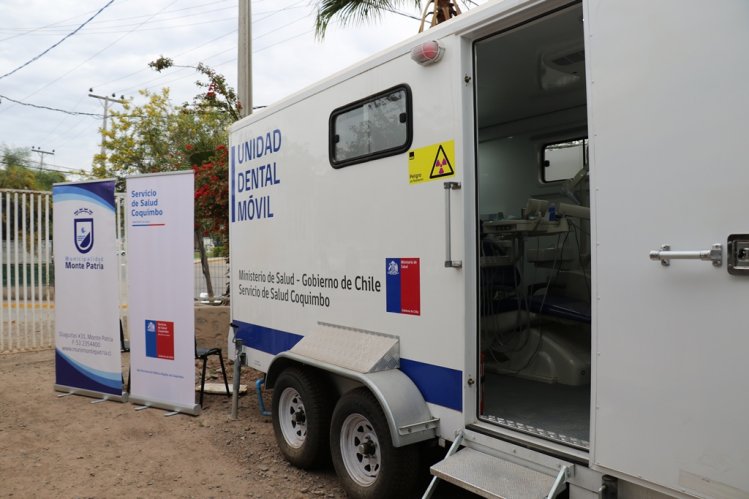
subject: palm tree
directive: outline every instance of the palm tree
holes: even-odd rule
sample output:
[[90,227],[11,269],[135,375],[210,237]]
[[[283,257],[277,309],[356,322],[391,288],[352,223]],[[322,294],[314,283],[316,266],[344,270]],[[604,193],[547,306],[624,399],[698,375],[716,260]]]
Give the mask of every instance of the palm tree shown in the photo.
[[[319,39],[323,39],[330,22],[337,16],[343,25],[380,18],[383,12],[394,12],[396,8],[404,4],[410,4],[417,8],[421,5],[420,0],[317,0],[317,13],[315,21],[315,34]],[[423,14],[420,32],[422,31],[427,17],[431,14],[431,27],[461,13],[456,1],[448,0],[429,0]],[[429,9],[433,4],[433,10]]]
[[[433,27],[438,24],[461,14],[461,11],[458,3],[448,0],[429,0],[424,10],[421,21],[419,32],[423,31],[427,17],[431,14],[431,21],[429,27]],[[433,10],[430,10],[430,6],[433,6]]]

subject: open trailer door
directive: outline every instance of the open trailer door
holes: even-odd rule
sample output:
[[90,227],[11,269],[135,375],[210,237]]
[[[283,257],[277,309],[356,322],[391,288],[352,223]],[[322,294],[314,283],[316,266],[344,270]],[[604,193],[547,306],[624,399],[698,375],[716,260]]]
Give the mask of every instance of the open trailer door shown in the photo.
[[[749,298],[749,218],[746,214],[749,185],[747,142],[749,138],[749,65],[746,57],[749,44],[749,3],[744,0],[727,0],[717,3],[691,0],[613,2],[592,0],[585,5],[586,43],[591,149],[591,192],[593,200],[594,296],[593,380],[591,466],[698,497],[749,498],[749,332],[743,317]],[[667,244],[674,253],[655,253]]]

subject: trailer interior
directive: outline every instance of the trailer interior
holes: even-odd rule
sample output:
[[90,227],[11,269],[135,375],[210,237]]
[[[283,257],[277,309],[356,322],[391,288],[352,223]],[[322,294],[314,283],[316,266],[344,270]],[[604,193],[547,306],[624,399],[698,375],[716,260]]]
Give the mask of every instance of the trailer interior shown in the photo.
[[582,12],[579,3],[474,43],[477,189],[478,334],[481,395],[478,410],[479,420],[584,450],[589,447],[591,356],[590,206],[589,199],[585,62]]

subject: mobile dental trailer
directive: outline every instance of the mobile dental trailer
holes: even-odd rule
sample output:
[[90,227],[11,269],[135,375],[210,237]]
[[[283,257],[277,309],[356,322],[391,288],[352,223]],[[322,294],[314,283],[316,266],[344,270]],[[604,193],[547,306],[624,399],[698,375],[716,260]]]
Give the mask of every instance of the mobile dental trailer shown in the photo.
[[[231,312],[248,365],[265,373],[265,388],[273,390],[272,419],[281,454],[296,467],[313,467],[330,457],[347,493],[356,498],[427,497],[446,481],[486,497],[653,498],[668,497],[749,498],[749,331],[740,318],[749,297],[749,161],[749,2],[677,0],[506,0],[489,2],[389,49],[234,124],[230,139]],[[430,449],[441,453],[431,464],[432,484],[420,459]]]

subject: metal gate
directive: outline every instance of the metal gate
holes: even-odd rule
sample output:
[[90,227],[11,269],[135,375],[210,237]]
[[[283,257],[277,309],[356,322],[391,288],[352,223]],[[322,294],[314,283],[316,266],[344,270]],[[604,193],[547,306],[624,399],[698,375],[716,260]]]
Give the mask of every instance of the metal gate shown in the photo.
[[2,277],[2,292],[0,296],[0,353],[36,350],[50,348],[54,346],[54,276],[52,260],[52,219],[51,192],[0,190],[0,221],[2,240],[0,246],[0,273]]
[[[2,240],[0,246],[0,274],[2,278],[2,292],[0,296],[0,354],[54,348],[54,273],[52,240],[53,228],[52,222],[53,216],[51,192],[0,189],[0,225]],[[120,304],[122,317],[127,315],[127,267],[124,193],[117,193],[116,198],[116,233],[120,272]],[[226,285],[227,264],[225,258],[210,258],[211,278],[216,295],[221,295]],[[195,298],[205,291],[205,280],[197,257],[195,267]]]

